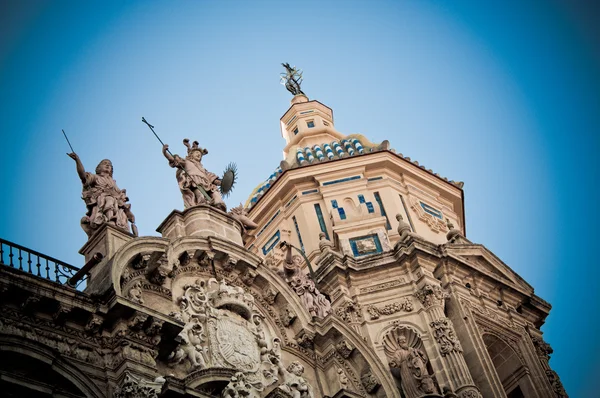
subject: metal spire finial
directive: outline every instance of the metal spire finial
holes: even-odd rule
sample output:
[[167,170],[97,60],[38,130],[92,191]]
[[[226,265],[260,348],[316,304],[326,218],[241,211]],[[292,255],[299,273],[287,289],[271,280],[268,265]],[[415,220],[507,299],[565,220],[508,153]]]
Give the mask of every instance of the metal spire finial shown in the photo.
[[280,83],[285,86],[287,90],[291,92],[294,96],[300,94],[305,95],[302,90],[300,86],[302,82],[302,70],[290,66],[289,63],[281,63],[286,68],[286,72],[280,74],[281,79]]

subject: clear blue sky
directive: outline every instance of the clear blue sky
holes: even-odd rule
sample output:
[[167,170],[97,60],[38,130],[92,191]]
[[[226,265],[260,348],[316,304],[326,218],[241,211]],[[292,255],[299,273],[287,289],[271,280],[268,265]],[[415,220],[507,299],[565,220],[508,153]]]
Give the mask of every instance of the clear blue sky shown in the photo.
[[333,108],[337,130],[345,134],[360,133],[377,142],[388,138],[394,148],[448,178],[465,181],[467,231],[470,240],[484,244],[533,285],[537,294],[554,305],[543,331],[555,350],[551,364],[559,373],[571,397],[594,397],[600,366],[598,262],[595,252],[597,243],[600,111],[600,11],[593,1],[565,1],[433,2],[337,1],[333,2],[135,1],[12,1],[0,2],[0,131],[2,135],[0,236],[80,266],[84,261],[77,252],[87,239],[78,222],[85,210],[80,196],[81,186],[60,129],[65,129],[88,171],[104,158],[112,159],[119,187],[127,189],[141,235],[157,235],[155,229],[172,209],[183,207],[173,173],[162,156],[158,142],[140,120],[143,115],[175,152],[183,153],[182,138],[198,139],[210,152],[204,160],[208,169],[219,173],[231,161],[237,161],[241,180],[227,202],[231,207],[245,201],[251,190],[278,166],[284,142],[279,132],[279,119],[289,106],[290,94],[277,82],[283,61],[305,70],[304,92]]

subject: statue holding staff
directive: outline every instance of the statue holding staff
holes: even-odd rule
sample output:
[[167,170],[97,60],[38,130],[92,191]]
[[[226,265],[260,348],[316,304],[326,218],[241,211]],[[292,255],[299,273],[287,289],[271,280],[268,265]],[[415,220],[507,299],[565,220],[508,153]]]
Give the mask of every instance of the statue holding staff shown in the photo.
[[202,157],[208,153],[206,149],[199,147],[199,143],[195,140],[190,146],[189,139],[184,139],[183,142],[187,149],[187,156],[183,158],[176,154],[174,155],[170,153],[168,144],[164,144],[162,150],[163,154],[169,162],[170,167],[177,168],[176,176],[183,198],[185,208],[201,204],[208,203],[226,212],[226,206],[218,188],[221,184],[221,180],[217,175],[206,170],[201,163]]
[[95,169],[95,174],[86,171],[79,157],[75,152],[66,154],[76,162],[76,169],[83,185],[82,198],[86,204],[87,210],[86,214],[81,220],[81,225],[83,229],[89,237],[101,226],[106,223],[127,232],[131,232],[128,223],[131,222],[131,231],[135,237],[139,235],[135,224],[135,218],[131,210],[131,205],[128,200],[125,189],[119,189],[113,177],[113,167],[111,161],[107,159],[102,160]]

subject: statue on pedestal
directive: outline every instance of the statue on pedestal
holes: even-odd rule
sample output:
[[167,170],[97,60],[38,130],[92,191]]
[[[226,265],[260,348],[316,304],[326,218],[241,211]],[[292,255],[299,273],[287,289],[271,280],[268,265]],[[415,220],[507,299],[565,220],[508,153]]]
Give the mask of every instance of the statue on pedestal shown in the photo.
[[423,351],[409,346],[405,335],[400,334],[397,339],[398,346],[389,363],[391,368],[399,368],[402,390],[407,398],[417,398],[424,394],[429,394],[435,392],[435,385],[431,376],[428,372],[426,366],[428,361]]
[[176,176],[183,198],[185,208],[206,203],[226,211],[226,206],[219,191],[218,186],[221,185],[221,180],[217,175],[206,170],[201,163],[202,156],[208,154],[207,150],[198,146],[200,144],[195,140],[191,146],[188,138],[182,141],[187,148],[187,155],[184,159],[177,155],[172,155],[168,150],[169,146],[165,144],[163,147],[162,152],[169,162],[170,167],[177,168]]
[[94,174],[86,171],[79,157],[76,153],[72,152],[67,155],[76,161],[76,169],[83,185],[82,198],[86,204],[87,210],[86,214],[81,220],[81,225],[89,238],[97,228],[106,223],[127,232],[130,232],[128,222],[131,222],[131,229],[134,236],[138,236],[137,228],[135,225],[135,218],[131,210],[131,205],[128,200],[125,189],[119,189],[113,177],[113,167],[111,161],[107,159],[102,160],[97,166]]
[[323,318],[332,312],[330,301],[324,295],[320,293],[315,284],[310,278],[301,271],[302,257],[294,255],[291,263],[284,262],[284,271],[286,280],[290,286],[300,298],[304,306],[308,311],[312,317]]

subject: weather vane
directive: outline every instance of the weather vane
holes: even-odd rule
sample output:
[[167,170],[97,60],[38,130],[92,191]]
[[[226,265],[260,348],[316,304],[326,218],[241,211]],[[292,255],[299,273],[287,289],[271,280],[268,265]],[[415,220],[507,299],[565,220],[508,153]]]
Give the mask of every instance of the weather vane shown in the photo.
[[281,78],[280,83],[285,86],[287,90],[291,92],[294,96],[300,94],[305,95],[300,86],[302,82],[302,70],[290,66],[289,63],[282,63],[287,72],[279,74]]

